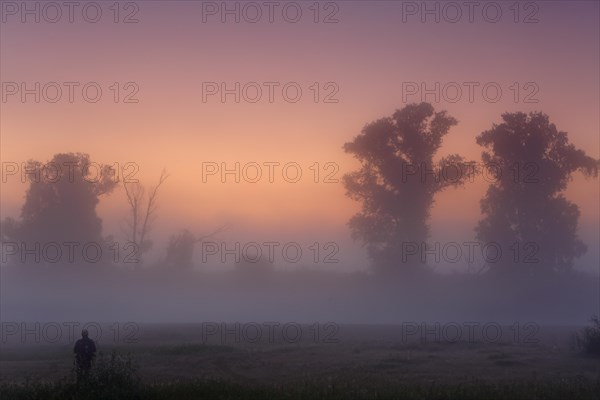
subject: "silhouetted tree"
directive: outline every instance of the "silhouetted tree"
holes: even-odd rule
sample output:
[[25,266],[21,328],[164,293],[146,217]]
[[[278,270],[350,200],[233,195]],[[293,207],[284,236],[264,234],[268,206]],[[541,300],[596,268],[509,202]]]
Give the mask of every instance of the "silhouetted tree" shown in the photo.
[[[102,223],[96,212],[96,207],[100,196],[110,193],[116,185],[115,174],[111,167],[90,162],[89,155],[81,153],[55,154],[51,161],[45,164],[32,160],[27,162],[25,170],[29,186],[19,220],[8,218],[2,222],[2,240],[18,243],[20,249],[18,253],[25,256],[26,263],[38,263],[35,259],[36,255],[40,257],[40,264],[52,259],[60,263],[71,262],[70,248],[72,251],[72,262],[95,260],[96,254],[94,249],[90,250],[90,258],[82,257],[83,247],[89,245],[100,246],[104,251],[106,244],[102,237]],[[50,245],[55,246],[44,255],[44,248],[48,249]],[[60,247],[61,256],[54,250]],[[33,251],[26,255],[23,251]]]
[[182,229],[178,234],[170,236],[167,248],[167,252],[165,261],[165,265],[169,268],[181,269],[184,270],[193,268],[193,255],[195,244],[197,239],[193,233],[186,229]]
[[213,238],[219,233],[227,229],[228,225],[223,225],[209,234],[198,236],[194,234],[188,229],[182,229],[176,234],[170,236],[167,246],[165,259],[163,263],[167,268],[185,270],[193,268],[193,255],[196,244],[205,241],[206,239]]
[[136,251],[137,267],[142,261],[142,254],[152,248],[152,243],[147,237],[152,228],[155,218],[157,195],[160,187],[168,177],[168,174],[163,170],[156,185],[150,189],[149,193],[146,197],[146,188],[138,182],[124,182],[123,184],[131,214],[130,220],[128,222],[127,237],[130,242],[134,244]]
[[433,106],[427,103],[408,105],[394,113],[392,117],[383,118],[368,124],[354,140],[344,145],[344,150],[352,155],[363,164],[360,169],[343,177],[348,197],[362,202],[362,210],[349,221],[353,236],[362,240],[367,246],[369,255],[376,269],[382,271],[410,267],[423,266],[420,249],[417,255],[410,256],[413,246],[425,246],[429,235],[428,219],[435,195],[448,187],[463,185],[467,177],[467,166],[460,155],[449,155],[434,164],[434,157],[442,143],[442,139],[457,122],[444,111],[434,112]]
[[598,162],[568,142],[567,133],[560,131],[550,122],[548,116],[540,112],[528,113],[517,112],[502,114],[503,122],[480,134],[476,139],[478,144],[486,149],[481,156],[487,169],[498,172],[481,202],[481,210],[484,216],[476,228],[477,238],[486,245],[492,243],[497,247],[488,256],[487,264],[494,271],[517,270],[531,275],[535,271],[569,271],[573,265],[574,258],[581,256],[586,250],[584,243],[576,236],[579,208],[566,199],[562,194],[575,171],[581,171],[588,177],[598,175]]

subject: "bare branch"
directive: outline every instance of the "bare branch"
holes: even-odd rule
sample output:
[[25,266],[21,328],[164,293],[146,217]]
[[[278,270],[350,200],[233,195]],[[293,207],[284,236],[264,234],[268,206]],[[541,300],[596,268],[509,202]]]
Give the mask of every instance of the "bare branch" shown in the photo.
[[211,238],[220,233],[224,231],[230,227],[229,224],[224,224],[209,234],[201,236],[195,240],[195,243],[201,242],[205,240],[206,239]]
[[156,209],[156,205],[155,204],[158,192],[158,190],[164,182],[169,176],[164,168],[160,176],[158,184],[153,188],[148,200],[146,211],[140,234],[140,244],[144,244],[145,237],[150,229],[152,224],[151,219]]

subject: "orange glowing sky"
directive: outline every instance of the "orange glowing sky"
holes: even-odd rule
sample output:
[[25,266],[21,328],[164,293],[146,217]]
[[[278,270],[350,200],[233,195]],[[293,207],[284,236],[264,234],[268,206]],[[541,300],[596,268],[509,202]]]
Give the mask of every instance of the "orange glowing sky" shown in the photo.
[[[481,151],[474,138],[495,123],[503,112],[540,110],[547,113],[560,130],[569,132],[570,141],[593,157],[599,158],[600,61],[599,2],[539,1],[538,23],[515,23],[506,3],[502,3],[505,15],[499,23],[488,23],[477,12],[473,23],[422,22],[415,16],[402,23],[402,2],[338,2],[337,23],[314,23],[305,2],[306,17],[293,24],[276,17],[275,23],[221,23],[216,16],[203,23],[201,1],[139,2],[138,24],[113,23],[111,14],[94,25],[81,20],[52,23],[19,22],[19,16],[8,16],[0,30],[0,73],[2,82],[98,82],[104,90],[101,100],[93,104],[85,102],[77,89],[75,102],[22,102],[14,95],[1,103],[1,161],[18,163],[29,159],[48,160],[58,152],[87,152],[94,161],[108,164],[134,162],[139,166],[138,176],[144,184],[153,184],[164,167],[171,174],[160,197],[157,238],[184,227],[200,232],[232,220],[246,236],[255,234],[261,238],[328,237],[351,245],[345,224],[359,205],[345,197],[341,183],[314,183],[310,165],[330,162],[339,164],[338,179],[357,165],[342,149],[342,145],[358,134],[364,125],[403,106],[402,83],[497,82],[503,89],[502,99],[496,103],[485,102],[478,90],[473,104],[464,97],[456,103],[426,97],[438,110],[445,109],[460,122],[446,138],[439,156],[456,152],[478,161]],[[463,188],[449,190],[437,198],[431,221],[433,238],[456,234],[468,240],[480,215],[478,203],[488,184],[480,180]],[[206,183],[202,183],[202,162],[233,163],[296,162],[303,167],[303,177],[299,183],[287,183],[276,174],[274,183],[222,183],[213,177]],[[299,103],[286,103],[278,90],[274,102],[220,102],[216,96],[203,103],[202,82],[296,82],[305,90]],[[599,180],[585,180],[577,174],[566,195],[581,208],[580,233],[589,247],[586,262],[598,262]],[[99,204],[105,232],[118,234],[126,206],[122,191],[117,191]],[[16,179],[1,184],[2,217],[17,216],[27,187]],[[109,86],[113,83],[136,82],[138,104],[114,103]],[[540,89],[535,104],[514,101],[509,87],[515,82],[535,82]],[[313,102],[310,84],[336,82],[338,103]],[[346,253],[349,260],[362,251],[357,244]],[[421,102],[419,95],[408,97],[408,102]]]

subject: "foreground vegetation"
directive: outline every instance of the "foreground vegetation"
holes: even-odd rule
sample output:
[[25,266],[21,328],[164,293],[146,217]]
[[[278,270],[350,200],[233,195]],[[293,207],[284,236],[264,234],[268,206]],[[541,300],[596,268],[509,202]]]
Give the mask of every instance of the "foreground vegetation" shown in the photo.
[[[184,337],[165,337],[164,327],[154,333],[161,341],[152,345],[154,335],[150,332],[142,346],[114,347],[110,355],[100,351],[91,374],[78,382],[74,370],[68,375],[68,358],[60,358],[66,350],[61,346],[47,349],[37,348],[24,351],[8,350],[0,358],[4,378],[0,381],[0,399],[91,399],[370,399],[597,399],[600,392],[600,364],[597,355],[599,332],[598,318],[594,317],[591,325],[575,333],[576,343],[571,349],[557,348],[553,338],[539,344],[481,343],[400,343],[386,339],[386,333],[396,336],[391,327],[380,328],[377,335],[370,329],[361,334],[359,326],[352,329],[357,339],[342,338],[341,344],[303,345],[285,345],[275,343],[253,346],[229,346],[197,343],[179,344]],[[48,367],[32,375],[34,361]],[[378,337],[380,341],[363,341],[364,337]],[[549,332],[551,338],[561,332],[555,329]],[[196,331],[191,326],[189,335]]]
[[307,382],[303,384],[274,386],[243,384],[220,380],[194,380],[168,383],[148,384],[119,381],[118,385],[87,385],[66,381],[42,383],[12,384],[4,384],[0,386],[0,397],[4,399],[42,399],[46,400],[83,399],[245,399],[485,399],[596,399],[600,390],[600,379],[594,381],[582,378],[551,381],[539,381],[503,383],[488,383],[476,381],[454,385],[432,383],[428,385],[418,384],[390,384],[383,387],[375,387],[350,381],[331,379]]
[[600,389],[600,378],[592,379],[581,376],[550,380],[546,379],[518,380],[499,382],[490,382],[474,379],[468,382],[452,383],[431,381],[427,383],[405,382],[387,378],[377,379],[354,379],[345,375],[310,378],[292,383],[274,385],[236,382],[226,379],[194,379],[166,382],[143,382],[137,375],[138,368],[131,356],[120,356],[114,352],[109,356],[100,356],[91,375],[78,382],[73,371],[70,376],[56,381],[49,381],[0,384],[0,398],[20,400],[109,399],[266,399],[483,399],[596,399]]

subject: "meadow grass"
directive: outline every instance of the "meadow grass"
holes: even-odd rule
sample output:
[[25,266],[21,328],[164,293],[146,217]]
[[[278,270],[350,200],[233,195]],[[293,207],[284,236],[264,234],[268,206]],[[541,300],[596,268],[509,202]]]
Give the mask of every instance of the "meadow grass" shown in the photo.
[[584,399],[597,399],[600,392],[600,380],[593,381],[582,379],[568,379],[559,381],[531,382],[489,383],[474,381],[470,383],[453,384],[392,384],[380,387],[365,386],[342,380],[321,382],[315,381],[302,384],[270,386],[266,385],[250,385],[221,380],[194,380],[164,383],[117,384],[110,386],[79,385],[73,382],[66,381],[0,385],[0,398],[5,399],[26,400],[41,399],[47,400],[84,399],[181,399],[291,399],[426,399]]
[[[133,346],[114,346],[109,353],[100,351],[91,374],[87,379],[78,383],[73,370],[70,375],[59,377],[68,373],[70,349],[63,346],[52,348],[33,348],[26,351],[11,350],[3,354],[4,370],[27,371],[34,365],[57,361],[39,371],[38,378],[18,379],[29,374],[13,373],[15,380],[5,379],[0,385],[0,399],[46,400],[91,399],[352,399],[597,399],[600,392],[600,363],[595,355],[583,348],[568,350],[543,344],[529,345],[452,343],[448,344],[430,344],[386,342],[378,343],[349,341],[345,345],[327,346],[261,346],[255,347],[201,344],[177,339],[153,344],[146,342]],[[51,375],[49,367],[64,371]]]

